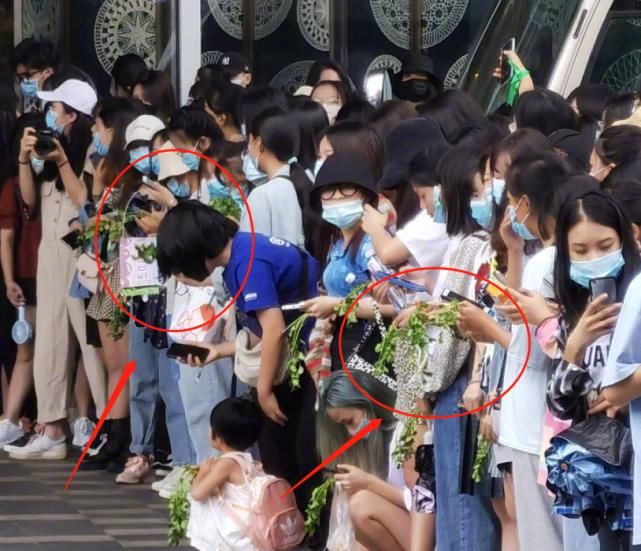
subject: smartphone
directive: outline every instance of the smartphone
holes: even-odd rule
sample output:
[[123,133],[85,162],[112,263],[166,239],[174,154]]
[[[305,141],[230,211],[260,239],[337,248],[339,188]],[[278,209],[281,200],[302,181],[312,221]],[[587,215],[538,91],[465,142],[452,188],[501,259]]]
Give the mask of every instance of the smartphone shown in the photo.
[[500,53],[501,65],[501,83],[505,83],[511,79],[513,75],[513,70],[508,62],[508,58],[504,55],[503,51],[514,51],[516,48],[516,38],[510,38],[503,46]]
[[479,304],[476,302],[466,298],[459,294],[453,291],[447,289],[442,292],[441,299],[447,302],[457,301],[462,302],[466,302],[472,304],[480,309],[484,310],[484,306]]
[[167,351],[167,355],[169,358],[181,360],[186,360],[189,354],[203,362],[206,360],[209,352],[208,349],[196,346],[177,343],[173,343]]
[[601,278],[590,280],[590,286],[591,296],[592,300],[605,293],[608,297],[605,306],[610,305],[616,302],[617,294],[616,278],[608,277],[605,278]]
[[302,301],[300,302],[291,304],[283,305],[281,306],[281,310],[284,311],[302,310],[304,308],[305,302],[306,301]]
[[78,242],[78,238],[80,234],[80,230],[73,230],[60,239],[66,244],[73,250],[77,249],[80,245]]

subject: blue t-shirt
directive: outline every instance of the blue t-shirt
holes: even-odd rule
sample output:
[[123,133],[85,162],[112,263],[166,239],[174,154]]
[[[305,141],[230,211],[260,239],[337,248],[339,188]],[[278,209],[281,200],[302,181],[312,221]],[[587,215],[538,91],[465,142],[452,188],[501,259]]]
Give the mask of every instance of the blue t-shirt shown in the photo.
[[[258,336],[262,336],[262,331],[256,315],[257,311],[278,307],[317,296],[319,267],[318,262],[306,252],[279,238],[256,234],[254,258],[246,284],[236,303],[237,310],[241,324]],[[252,233],[240,232],[233,238],[230,259],[223,275],[224,282],[232,297],[236,295],[247,273],[251,252]],[[301,274],[303,263],[301,253],[307,257],[308,271],[306,296],[300,296]],[[302,314],[298,311],[283,312],[287,324]]]
[[[602,387],[612,386],[630,377],[641,365],[641,342],[639,338],[639,330],[641,326],[641,273],[629,285],[612,339],[602,382]],[[629,404],[630,418],[630,425],[634,450],[633,515],[634,524],[633,529],[633,544],[641,544],[641,398],[637,398]]]
[[352,290],[362,284],[370,284],[370,274],[368,268],[368,261],[375,253],[370,235],[365,235],[362,240],[355,258],[352,258],[352,254],[348,247],[345,247],[344,240],[340,239],[334,243],[329,253],[328,262],[323,274],[323,283],[330,297],[346,298]]

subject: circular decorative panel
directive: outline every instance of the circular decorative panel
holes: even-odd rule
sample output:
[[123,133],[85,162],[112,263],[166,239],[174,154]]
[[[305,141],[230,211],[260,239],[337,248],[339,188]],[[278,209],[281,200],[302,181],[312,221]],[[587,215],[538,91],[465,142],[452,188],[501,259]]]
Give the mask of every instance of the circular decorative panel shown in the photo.
[[615,91],[619,93],[632,91],[636,91],[641,75],[641,50],[634,50],[619,58],[608,68],[603,77],[601,82],[607,85]]
[[[422,0],[422,25],[421,48],[428,48],[445,40],[456,28],[460,23],[466,11],[469,0]],[[371,8],[375,19],[382,33],[393,43],[399,47],[409,49],[409,0],[370,0]]]
[[295,62],[287,66],[275,75],[270,82],[270,86],[281,90],[288,93],[294,93],[300,86],[304,85],[310,70],[314,62],[313,60],[304,60]]
[[402,67],[402,63],[396,56],[386,54],[378,56],[371,61],[367,68],[364,81],[363,88],[371,72],[378,70],[392,69],[393,73],[398,73]]
[[209,50],[201,54],[201,65],[217,64],[224,54],[223,52],[216,50]]
[[94,28],[94,43],[96,54],[102,66],[106,72],[110,72],[116,59],[122,55],[132,53],[137,54],[144,59],[149,66],[156,66],[154,0],[107,0],[102,3],[97,15]]
[[[273,33],[283,22],[286,18],[292,5],[293,0],[255,0],[255,39],[261,39]],[[216,22],[229,35],[237,39],[242,39],[242,0],[207,0],[210,10]]]
[[319,50],[324,51],[329,51],[330,46],[329,33],[329,0],[298,0],[297,7],[297,15],[298,25],[303,36],[310,45]]
[[465,54],[453,63],[445,77],[443,84],[446,89],[456,88],[462,73],[463,69],[464,69],[469,57],[469,54]]

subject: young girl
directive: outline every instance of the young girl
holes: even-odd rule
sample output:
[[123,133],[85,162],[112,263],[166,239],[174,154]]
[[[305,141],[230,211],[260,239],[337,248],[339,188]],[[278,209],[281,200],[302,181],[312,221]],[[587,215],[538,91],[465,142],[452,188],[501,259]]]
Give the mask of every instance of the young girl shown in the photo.
[[228,549],[236,551],[255,551],[256,549],[243,527],[249,522],[249,512],[254,505],[246,476],[254,467],[251,455],[246,452],[258,439],[262,426],[262,416],[259,408],[251,402],[238,398],[228,398],[219,403],[213,410],[210,417],[211,433],[211,446],[221,454],[218,458],[210,458],[201,463],[191,490],[192,502],[187,532],[191,545],[200,551],[216,551],[220,549]]

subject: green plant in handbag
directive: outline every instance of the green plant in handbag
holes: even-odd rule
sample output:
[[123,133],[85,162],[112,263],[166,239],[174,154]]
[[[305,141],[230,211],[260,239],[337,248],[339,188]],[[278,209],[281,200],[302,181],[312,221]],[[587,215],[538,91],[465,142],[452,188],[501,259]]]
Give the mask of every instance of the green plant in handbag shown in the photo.
[[489,442],[479,433],[477,437],[475,458],[472,470],[472,479],[476,484],[480,483],[483,477],[483,469],[489,457],[491,449],[491,443]]

